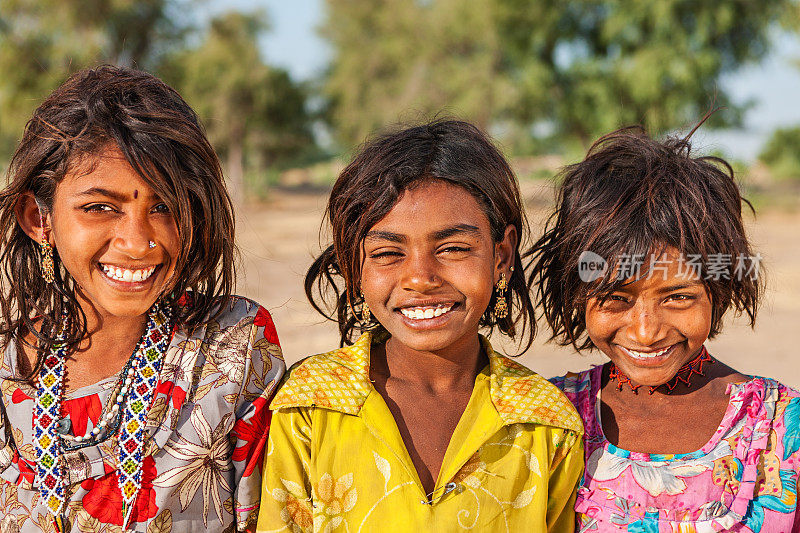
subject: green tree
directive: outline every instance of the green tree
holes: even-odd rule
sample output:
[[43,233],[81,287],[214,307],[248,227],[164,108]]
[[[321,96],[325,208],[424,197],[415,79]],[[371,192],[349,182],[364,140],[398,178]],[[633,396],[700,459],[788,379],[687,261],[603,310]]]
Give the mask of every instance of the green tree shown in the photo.
[[184,36],[186,27],[176,24],[175,12],[187,5],[192,0],[0,0],[0,163],[5,164],[13,151],[25,123],[38,103],[70,74],[80,69],[100,63],[131,65],[147,68],[155,65],[164,49]]
[[[798,3],[794,0],[776,0],[765,2],[742,0],[576,0],[529,2],[522,0],[499,0],[498,24],[507,38],[503,43],[512,79],[522,87],[521,109],[532,109],[556,123],[560,132],[586,141],[623,124],[642,123],[652,132],[662,132],[690,124],[698,119],[713,105],[726,107],[726,112],[715,114],[711,119],[718,125],[735,125],[740,118],[742,109],[732,103],[720,80],[723,75],[734,71],[743,64],[761,59],[769,50],[770,36],[778,23],[792,29],[798,28]],[[544,67],[545,76],[526,73],[530,62]]]
[[247,166],[263,170],[266,166],[291,156],[308,146],[312,141],[308,116],[305,109],[305,95],[301,87],[293,83],[286,71],[268,66],[262,59],[258,47],[258,38],[268,27],[265,15],[260,12],[252,13],[228,12],[213,19],[198,46],[183,49],[170,55],[160,68],[166,79],[178,89],[203,119],[210,139],[222,157],[234,200],[240,203],[244,198],[244,175]]
[[712,123],[731,126],[739,120],[742,109],[733,104],[719,79],[742,65],[762,58],[769,49],[771,31],[780,23],[791,29],[798,28],[798,4],[796,0],[757,2],[749,0],[481,0],[473,3],[450,0],[355,2],[351,0],[328,0],[328,17],[321,31],[334,48],[334,58],[326,83],[333,129],[344,142],[358,141],[379,126],[396,120],[410,109],[430,113],[444,108],[500,131],[529,137],[533,125],[546,124],[560,137],[577,138],[584,143],[622,124],[641,123],[656,133],[691,124],[713,105],[728,108],[712,117]]
[[486,127],[507,105],[514,90],[498,74],[501,68],[500,45],[490,12],[494,0],[440,0],[425,2],[402,0],[380,0],[372,2],[354,2],[350,0],[327,0],[327,19],[321,31],[332,44],[335,52],[323,90],[331,105],[330,118],[338,139],[348,146],[362,141],[372,132],[388,123],[431,115],[442,111],[464,117]]
[[759,160],[766,164],[770,169],[775,177],[781,179],[789,178],[796,179],[800,179],[800,126],[789,128],[782,128],[775,130],[765,145],[759,156]]

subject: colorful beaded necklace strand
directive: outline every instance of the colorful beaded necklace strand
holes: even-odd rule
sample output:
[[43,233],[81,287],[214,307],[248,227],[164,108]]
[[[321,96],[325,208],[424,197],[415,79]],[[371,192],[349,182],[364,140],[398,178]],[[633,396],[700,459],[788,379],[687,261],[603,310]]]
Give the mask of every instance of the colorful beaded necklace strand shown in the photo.
[[[662,384],[654,386],[649,386],[648,392],[651,395],[662,386],[666,388],[666,394],[670,394],[679,383],[684,383],[687,387],[691,387],[691,377],[695,374],[703,376],[703,365],[706,363],[712,363],[715,361],[703,346],[697,356],[691,361],[683,365],[672,379]],[[611,365],[609,379],[613,381],[617,381],[617,390],[621,391],[626,383],[634,393],[638,394],[638,389],[643,385],[634,385],[628,376],[621,372],[617,366],[612,361]]]
[[[118,437],[119,459],[118,483],[122,496],[123,530],[127,528],[141,484],[146,417],[159,377],[164,355],[169,344],[172,312],[170,308],[155,304],[149,312],[145,331],[132,356],[131,372],[122,378],[131,382],[125,386],[127,397],[120,401],[122,414]],[[67,346],[62,342],[54,345],[50,354],[46,357],[39,376],[33,416],[34,443],[37,462],[37,476],[43,501],[55,517],[54,524],[57,531],[62,532],[66,530],[66,490],[61,460],[65,446],[65,440],[59,431],[61,418],[62,388],[64,373],[64,362],[68,354]],[[58,338],[63,341],[63,329]]]

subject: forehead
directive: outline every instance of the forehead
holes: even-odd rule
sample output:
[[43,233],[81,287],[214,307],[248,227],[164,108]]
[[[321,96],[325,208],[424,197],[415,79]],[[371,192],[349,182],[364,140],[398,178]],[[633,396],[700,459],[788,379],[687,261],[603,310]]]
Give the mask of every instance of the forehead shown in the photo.
[[616,278],[625,280],[624,284],[619,290],[633,292],[652,291],[656,292],[678,286],[686,287],[705,286],[698,272],[696,261],[690,256],[686,256],[676,249],[668,246],[665,250],[652,252],[643,256],[618,257],[616,267]]
[[387,215],[373,226],[372,230],[390,231],[402,234],[428,234],[449,227],[464,225],[476,226],[481,232],[491,233],[489,220],[477,200],[464,188],[439,180],[426,182],[405,191]]
[[96,188],[113,191],[121,194],[142,196],[153,196],[154,192],[150,186],[134,169],[116,146],[105,147],[98,155],[85,156],[74,165],[58,185],[56,194],[79,194],[91,189]]

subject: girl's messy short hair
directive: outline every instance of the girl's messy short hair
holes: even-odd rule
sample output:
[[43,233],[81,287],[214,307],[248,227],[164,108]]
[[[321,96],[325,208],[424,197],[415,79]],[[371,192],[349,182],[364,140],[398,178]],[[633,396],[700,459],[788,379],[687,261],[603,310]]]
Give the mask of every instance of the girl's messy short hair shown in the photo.
[[[763,271],[759,271],[759,256],[754,256],[743,227],[742,204],[752,205],[741,197],[731,166],[719,157],[693,157],[689,137],[669,137],[662,141],[653,140],[638,126],[615,131],[599,139],[589,150],[583,161],[566,167],[562,172],[556,208],[546,224],[544,234],[532,247],[530,287],[536,292],[537,302],[552,331],[552,339],[581,351],[593,346],[586,334],[585,307],[590,297],[604,299],[624,285],[645,276],[654,267],[650,257],[658,258],[669,247],[679,250],[688,267],[701,277],[713,305],[710,338],[720,331],[724,314],[731,307],[748,315],[751,326],[755,324],[758,305],[763,289]],[[604,274],[599,276],[586,269],[592,261],[605,265]],[[619,275],[626,271],[635,275]]]
[[[102,65],[97,69],[78,71],[43,101],[27,124],[8,171],[9,184],[0,194],[0,267],[2,274],[0,281],[0,337],[5,345],[13,338],[21,342],[27,330],[39,337],[40,353],[55,341],[55,332],[62,316],[75,317],[67,325],[66,342],[75,346],[86,334],[85,317],[76,298],[74,285],[68,272],[59,267],[58,250],[53,250],[56,263],[55,283],[45,283],[41,269],[39,244],[26,235],[16,221],[15,207],[22,195],[31,192],[43,213],[51,212],[56,187],[67,174],[91,166],[106,148],[116,145],[133,169],[150,185],[172,213],[178,227],[180,249],[172,282],[165,299],[171,304],[188,290],[192,291],[192,306],[176,305],[177,319],[192,328],[207,320],[213,308],[230,296],[235,278],[234,217],[218,159],[195,113],[177,92],[152,75],[141,71]],[[37,316],[43,320],[37,328],[33,323]]]
[[[333,187],[326,211],[326,217],[332,229],[333,241],[313,263],[306,274],[305,283],[306,294],[313,307],[327,318],[338,322],[342,345],[353,343],[355,334],[366,329],[381,328],[379,323],[361,324],[359,318],[364,301],[359,291],[363,243],[368,231],[391,211],[405,191],[431,180],[438,180],[461,187],[475,197],[488,218],[494,242],[502,241],[508,226],[514,226],[519,237],[507,296],[510,310],[508,317],[495,320],[487,310],[479,325],[489,328],[496,327],[513,338],[520,328],[526,335],[528,347],[534,336],[533,309],[527,288],[519,251],[520,243],[528,236],[528,228],[521,202],[518,184],[512,170],[505,159],[484,133],[469,123],[453,120],[437,120],[426,124],[385,134],[367,143],[341,173]],[[488,309],[494,308],[496,297],[494,292]]]

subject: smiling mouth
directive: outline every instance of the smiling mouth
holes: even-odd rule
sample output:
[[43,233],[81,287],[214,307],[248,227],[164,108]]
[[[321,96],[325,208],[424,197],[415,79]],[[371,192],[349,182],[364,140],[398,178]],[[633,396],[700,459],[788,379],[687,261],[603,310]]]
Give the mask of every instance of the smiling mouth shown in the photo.
[[400,312],[407,318],[414,320],[425,320],[439,317],[449,312],[453,308],[455,304],[451,303],[446,304],[439,304],[435,306],[423,306],[400,308]]
[[663,357],[671,353],[676,344],[674,344],[660,350],[647,352],[643,352],[634,350],[620,346],[621,349],[632,358],[641,360],[654,359],[659,357]]
[[140,269],[129,269],[107,264],[100,263],[100,267],[107,278],[120,282],[135,283],[143,282],[150,278],[157,269],[159,265],[149,267]]

